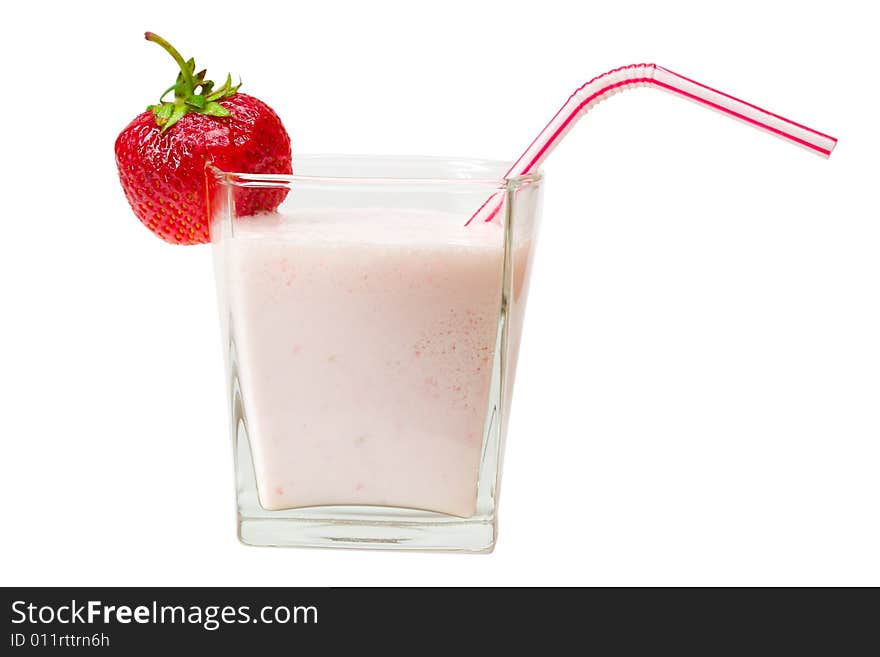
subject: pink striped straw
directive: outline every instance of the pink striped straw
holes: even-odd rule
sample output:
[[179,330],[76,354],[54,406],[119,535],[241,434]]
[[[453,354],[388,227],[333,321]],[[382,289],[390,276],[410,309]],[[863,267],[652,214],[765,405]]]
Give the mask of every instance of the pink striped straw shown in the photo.
[[[643,86],[654,86],[676,94],[773,134],[825,157],[829,157],[837,142],[836,138],[809,128],[655,64],[636,64],[618,68],[594,78],[576,90],[507,172],[505,178],[525,175],[537,169],[579,119],[600,101],[622,90]],[[491,222],[502,206],[502,191],[490,196],[471,217],[466,225],[479,216]]]

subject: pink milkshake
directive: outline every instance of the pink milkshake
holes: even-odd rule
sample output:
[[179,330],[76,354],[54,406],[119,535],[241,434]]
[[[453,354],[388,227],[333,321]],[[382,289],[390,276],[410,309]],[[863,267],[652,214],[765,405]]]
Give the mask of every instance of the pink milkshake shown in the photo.
[[[228,293],[235,327],[242,393],[260,504],[270,510],[319,505],[350,504],[417,508],[465,517],[473,515],[500,314],[504,231],[497,222],[463,228],[459,216],[427,211],[374,209],[337,211],[321,210],[287,216],[265,215],[240,220],[235,241],[229,243],[224,256],[231,275]],[[524,281],[529,242],[517,245],[516,258],[522,262],[518,286]]]

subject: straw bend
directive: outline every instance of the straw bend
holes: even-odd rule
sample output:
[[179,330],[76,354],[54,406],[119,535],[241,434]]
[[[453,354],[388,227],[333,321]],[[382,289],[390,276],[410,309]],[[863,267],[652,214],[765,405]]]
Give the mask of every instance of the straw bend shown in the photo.
[[[654,86],[703,105],[789,141],[825,157],[829,157],[837,142],[835,138],[780,116],[655,64],[632,64],[615,69],[594,78],[577,89],[504,176],[508,178],[527,174],[539,167],[559,142],[582,116],[599,102],[622,90],[643,86]],[[477,210],[467,223],[478,217],[490,222],[501,208],[501,193],[495,193]]]

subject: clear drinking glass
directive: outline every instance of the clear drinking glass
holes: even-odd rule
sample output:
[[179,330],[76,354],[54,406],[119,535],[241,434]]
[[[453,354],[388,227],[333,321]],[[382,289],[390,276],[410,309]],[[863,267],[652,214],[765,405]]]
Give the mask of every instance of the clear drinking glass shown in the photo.
[[[227,367],[236,476],[239,536],[243,543],[257,545],[484,551],[494,548],[502,456],[540,210],[542,174],[503,179],[509,162],[416,157],[300,156],[294,160],[295,175],[263,175],[208,170],[216,276]],[[504,200],[494,222],[466,221],[493,194]],[[267,214],[253,211],[282,199],[278,211]]]

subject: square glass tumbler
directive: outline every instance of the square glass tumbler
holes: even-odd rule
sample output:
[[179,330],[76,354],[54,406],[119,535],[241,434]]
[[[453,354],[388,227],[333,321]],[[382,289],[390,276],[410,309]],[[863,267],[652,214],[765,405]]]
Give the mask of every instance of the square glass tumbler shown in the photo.
[[[245,544],[262,545],[473,551],[491,551],[495,544],[498,496],[504,443],[540,210],[542,174],[504,179],[505,163],[475,160],[410,157],[300,156],[294,160],[295,175],[263,175],[209,169],[213,250],[226,361],[235,462],[239,537]],[[489,198],[501,208],[493,221],[467,220]]]

